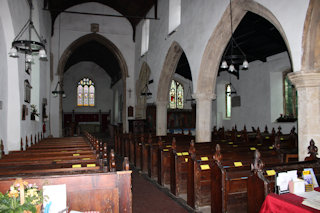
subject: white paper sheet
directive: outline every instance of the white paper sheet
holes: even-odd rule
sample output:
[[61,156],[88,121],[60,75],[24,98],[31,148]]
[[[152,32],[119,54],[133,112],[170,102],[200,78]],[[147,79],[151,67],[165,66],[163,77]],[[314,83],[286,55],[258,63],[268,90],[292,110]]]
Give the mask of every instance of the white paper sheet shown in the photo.
[[50,205],[49,212],[50,213],[57,213],[67,208],[66,186],[65,184],[64,184],[60,185],[49,185],[43,186],[43,194],[44,196],[48,196],[48,198],[46,201],[45,200],[43,205],[45,209],[47,205]]

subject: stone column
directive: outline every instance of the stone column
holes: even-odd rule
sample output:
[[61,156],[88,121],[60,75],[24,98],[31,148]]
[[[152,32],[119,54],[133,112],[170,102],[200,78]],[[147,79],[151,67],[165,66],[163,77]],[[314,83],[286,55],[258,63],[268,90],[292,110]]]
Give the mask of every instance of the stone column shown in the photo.
[[168,102],[166,101],[157,101],[156,114],[156,135],[159,136],[163,136],[167,135],[167,106]]
[[211,141],[211,133],[212,127],[211,129],[212,123],[212,101],[215,97],[215,94],[211,94],[199,93],[198,94],[194,94],[193,96],[196,100],[196,142],[207,142]]
[[308,156],[308,148],[310,140],[313,139],[317,147],[320,148],[320,72],[300,72],[295,72],[288,74],[289,78],[296,88],[298,92],[298,148],[299,160],[304,160],[305,157]]

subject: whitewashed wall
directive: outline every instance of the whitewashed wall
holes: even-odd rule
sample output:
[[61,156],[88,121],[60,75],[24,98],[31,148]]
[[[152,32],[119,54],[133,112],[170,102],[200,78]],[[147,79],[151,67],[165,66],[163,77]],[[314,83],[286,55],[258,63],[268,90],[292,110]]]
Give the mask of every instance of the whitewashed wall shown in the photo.
[[[111,80],[106,71],[96,64],[91,62],[81,62],[74,65],[67,70],[64,75],[64,90],[67,97],[63,99],[63,112],[72,112],[73,109],[76,112],[99,112],[100,109],[103,112],[107,112],[112,109],[113,103],[113,93],[110,87]],[[77,107],[77,88],[78,82],[85,77],[87,77],[93,81],[95,86],[95,107]]]
[[[32,82],[32,76],[25,73],[24,59],[24,55],[20,54],[18,59],[9,57],[8,53],[11,47],[11,43],[29,18],[29,6],[26,1],[13,0],[7,1],[5,0],[0,2],[0,17],[3,28],[0,28],[5,42],[2,51],[6,53],[6,55],[0,59],[2,65],[1,75],[8,76],[2,80],[10,82],[1,93],[3,98],[3,111],[6,115],[1,117],[1,124],[5,126],[2,132],[4,140],[5,151],[17,150],[20,149],[20,140],[22,137],[24,142],[27,135],[29,143],[31,141],[29,136],[37,134],[42,131],[42,120],[38,121],[30,121],[30,104],[24,102],[24,82],[27,78],[28,82]],[[32,96],[33,103],[37,104],[41,114],[41,102],[43,98],[48,97],[48,93],[45,93],[47,87],[46,80],[49,66],[44,64],[51,62],[37,62],[33,65],[39,74],[33,78],[37,81],[33,82],[36,96]],[[42,11],[43,5],[43,1],[33,1],[34,7],[32,20],[33,19],[36,30],[49,42],[50,29],[50,25],[44,23],[50,23],[50,17],[49,12]],[[29,114],[26,118],[26,120],[22,120],[22,106],[24,103],[29,109]],[[23,39],[29,37],[27,32],[20,37]],[[38,41],[38,40],[32,33],[32,39]],[[46,46],[47,50],[51,49],[49,43]],[[34,60],[39,60],[36,56]],[[44,91],[40,95],[40,91]],[[43,27],[40,31],[40,26]]]
[[[7,54],[6,49],[7,51],[5,40],[3,24],[0,18],[0,85],[2,85],[2,88],[6,88],[8,87],[7,78],[8,80],[7,67],[7,62],[6,57],[7,59]],[[8,95],[7,90],[3,89],[1,89],[0,92],[0,97],[1,105],[2,105],[0,109],[0,140],[3,140],[5,143],[7,140],[7,123],[6,125],[7,117],[7,111],[8,105],[7,107]]]
[[[136,64],[135,69],[136,79],[138,78],[138,74],[144,60],[150,65],[151,74],[150,79],[154,79],[156,83],[149,88],[153,94],[152,99],[149,99],[148,102],[155,102],[157,95],[157,87],[165,57],[172,42],[177,41],[184,51],[188,59],[192,73],[193,83],[193,88],[197,88],[197,84],[202,82],[197,82],[200,65],[202,56],[207,43],[210,37],[218,23],[223,13],[227,8],[229,1],[223,1],[201,0],[202,1],[186,0],[182,1],[182,15],[181,24],[175,33],[170,36],[167,35],[168,29],[168,0],[158,0],[158,15],[161,20],[150,20],[150,39],[149,50],[144,57],[140,58],[141,36],[141,22],[137,27],[136,36]],[[288,40],[292,56],[293,68],[294,71],[300,71],[301,63],[302,50],[301,43],[304,21],[309,0],[282,0],[279,8],[278,1],[262,0],[258,0],[258,2],[272,13],[278,20],[283,28]],[[153,9],[148,12],[148,17],[153,17],[154,13]]]
[[[240,71],[240,78],[238,81],[235,76],[225,72],[221,72],[217,80],[217,84],[216,88],[217,94],[217,98],[213,103],[213,115],[217,115],[213,120],[213,125],[216,125],[218,128],[223,126],[226,128],[231,130],[234,125],[237,125],[238,129],[239,130],[243,129],[244,124],[250,131],[252,126],[256,128],[259,127],[262,131],[267,124],[269,131],[273,128],[277,129],[280,125],[282,128],[282,133],[289,133],[292,127],[296,126],[296,122],[292,123],[279,123],[275,121],[283,113],[283,85],[282,78],[283,72],[284,72],[292,68],[287,53],[285,52],[267,58],[267,62],[256,61],[249,64],[249,70],[245,71]],[[240,97],[241,97],[241,107],[232,107],[232,114],[231,119],[225,118],[225,112],[226,108],[225,103],[225,84],[231,82]]]
[[[111,41],[120,51],[124,58],[128,69],[127,88],[131,88],[133,92],[135,90],[134,79],[134,47],[132,27],[126,18],[95,16],[75,14],[70,14],[62,13],[56,20],[54,26],[54,34],[52,38],[52,51],[54,55],[53,69],[54,71],[54,79],[50,86],[53,90],[58,80],[58,75],[57,71],[58,61],[61,56],[71,43],[83,36],[91,33],[90,30],[91,23],[98,23],[100,28],[99,34]],[[70,8],[67,10],[80,12],[89,11],[93,13],[98,13],[120,15],[118,12],[108,7],[98,3],[87,3],[79,5]],[[51,127],[53,135],[57,136],[61,135],[61,131],[59,134],[59,126],[61,122],[59,119],[59,104],[58,99],[52,99],[51,100],[51,120]],[[127,105],[134,105],[134,98],[127,101]],[[59,28],[59,20],[61,20],[60,29]],[[59,38],[59,29],[60,31],[60,41]]]

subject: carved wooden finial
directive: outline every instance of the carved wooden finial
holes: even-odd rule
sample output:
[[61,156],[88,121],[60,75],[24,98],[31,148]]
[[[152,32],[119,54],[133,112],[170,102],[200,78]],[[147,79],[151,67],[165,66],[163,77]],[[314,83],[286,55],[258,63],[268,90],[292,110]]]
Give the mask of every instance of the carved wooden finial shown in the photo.
[[148,136],[148,142],[147,140],[148,144],[152,144],[152,136],[150,132]]
[[4,150],[3,140],[1,138],[1,145],[0,143],[1,151],[1,156],[3,157],[5,155]]
[[256,132],[255,128],[253,126],[252,128],[252,132]]
[[280,135],[277,134],[274,139],[274,148],[277,150],[279,150],[281,146],[280,141]]
[[124,157],[123,166],[123,170],[128,171],[129,171],[130,167],[129,169],[129,162],[128,157]]
[[23,151],[23,139],[21,138],[20,146],[20,150]]
[[246,131],[247,131],[246,126],[245,124],[243,130]]
[[281,129],[282,129],[280,125],[278,128],[278,130],[277,134],[280,134],[278,135],[282,134]]
[[115,154],[113,149],[111,149],[110,154],[110,158],[109,163],[110,161],[110,165],[109,168],[110,166],[110,171],[113,172],[117,171],[116,170],[116,169]]
[[[29,145],[28,142],[28,137],[26,135],[26,149],[27,149]],[[32,139],[32,134],[31,137]]]
[[161,136],[159,136],[158,141],[158,145],[160,149],[163,147],[163,144]]
[[268,128],[266,124],[264,132],[265,134],[269,134]]
[[254,153],[254,160],[252,164],[251,165],[251,170],[255,173],[262,171],[262,170],[264,166],[264,164],[261,159],[261,155],[259,151],[258,150],[257,148]]
[[290,132],[290,134],[296,134],[295,131],[296,127],[295,129],[295,126],[293,126]]
[[176,140],[174,136],[172,139],[172,148],[171,146],[172,150],[174,150],[175,152],[176,148]]
[[222,156],[221,152],[221,148],[219,144],[217,144],[216,147],[215,153],[213,157],[215,161],[216,160],[217,162],[221,162]]
[[195,155],[196,150],[195,149],[195,145],[194,140],[191,140],[190,145],[189,152],[191,157],[194,157]]
[[311,139],[310,144],[308,147],[308,154],[309,154],[311,155],[307,158],[310,160],[312,159],[313,160],[317,159],[318,151],[318,149],[316,145],[315,147],[315,143],[313,139]]

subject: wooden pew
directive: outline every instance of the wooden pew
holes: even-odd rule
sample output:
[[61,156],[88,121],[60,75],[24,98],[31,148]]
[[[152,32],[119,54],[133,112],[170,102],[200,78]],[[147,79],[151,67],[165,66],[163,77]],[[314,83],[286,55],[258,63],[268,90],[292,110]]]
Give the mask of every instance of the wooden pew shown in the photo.
[[317,156],[317,148],[314,143],[312,139],[308,148],[310,156],[305,158],[305,161],[297,162],[289,162],[284,164],[278,165],[273,165],[262,167],[252,167],[252,174],[248,178],[248,186],[247,184],[248,192],[248,212],[252,213],[259,211],[264,200],[266,196],[270,193],[275,193],[275,175],[268,176],[267,171],[274,170],[276,173],[285,171],[294,170],[298,170],[298,176],[300,176],[304,168],[313,168],[315,175],[319,181],[320,175],[320,160]]

